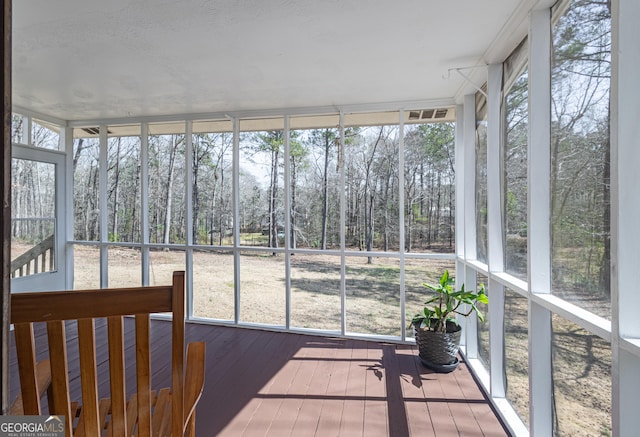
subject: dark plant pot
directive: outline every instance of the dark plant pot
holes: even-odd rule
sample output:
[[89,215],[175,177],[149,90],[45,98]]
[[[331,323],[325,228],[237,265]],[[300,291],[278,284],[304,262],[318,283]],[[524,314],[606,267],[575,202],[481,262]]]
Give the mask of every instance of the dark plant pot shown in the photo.
[[420,360],[426,366],[437,372],[447,373],[455,369],[458,364],[457,354],[459,350],[459,346],[461,335],[461,327],[453,323],[447,323],[447,332],[445,333],[431,331],[415,328],[415,334],[416,342],[418,346]]

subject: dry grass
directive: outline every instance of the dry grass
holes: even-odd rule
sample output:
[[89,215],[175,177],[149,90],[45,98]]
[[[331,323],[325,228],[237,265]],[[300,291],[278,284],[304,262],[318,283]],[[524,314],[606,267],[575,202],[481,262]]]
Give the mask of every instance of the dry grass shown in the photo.
[[[369,265],[365,257],[348,257],[346,269],[346,302],[347,328],[348,332],[388,335],[400,335],[400,272],[398,259],[374,258]],[[291,258],[291,326],[296,327],[340,331],[341,309],[340,288],[340,257],[321,254],[295,254]],[[283,255],[274,256],[264,252],[246,251],[240,256],[240,318],[243,322],[280,325],[285,325],[286,292],[285,259]],[[226,320],[234,320],[234,258],[230,252],[199,251],[193,254],[194,274],[194,316]],[[425,299],[423,282],[435,282],[444,268],[453,269],[453,262],[438,260],[407,260],[405,266],[407,321],[419,309]],[[140,251],[115,247],[109,249],[109,286],[118,287],[141,283],[141,258]],[[75,246],[75,289],[97,287],[99,283],[99,250],[85,246]],[[185,269],[185,253],[180,251],[152,251],[150,255],[150,281],[151,285],[170,283],[172,271]]]

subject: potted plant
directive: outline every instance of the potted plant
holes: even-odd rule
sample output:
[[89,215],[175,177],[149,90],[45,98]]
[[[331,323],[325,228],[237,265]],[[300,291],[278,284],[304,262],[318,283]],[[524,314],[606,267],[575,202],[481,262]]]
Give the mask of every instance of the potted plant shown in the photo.
[[454,286],[454,278],[450,276],[448,270],[445,270],[437,285],[422,284],[437,294],[426,300],[423,310],[414,316],[411,323],[414,327],[416,341],[422,363],[433,370],[445,373],[454,370],[458,365],[457,353],[458,353],[461,334],[461,327],[458,323],[456,315],[468,316],[475,311],[479,320],[484,322],[484,316],[478,308],[477,303],[488,304],[488,297],[482,284],[477,292],[466,290],[463,283],[457,292]]

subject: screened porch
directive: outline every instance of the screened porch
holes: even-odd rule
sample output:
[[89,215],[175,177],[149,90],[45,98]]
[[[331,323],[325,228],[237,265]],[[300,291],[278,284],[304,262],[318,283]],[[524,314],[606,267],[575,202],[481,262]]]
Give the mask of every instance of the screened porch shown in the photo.
[[[12,9],[11,99],[5,137],[11,148],[5,192],[11,192],[11,217],[4,229],[12,250],[3,273],[12,293],[168,284],[173,271],[185,270],[189,329],[211,340],[210,358],[244,361],[253,360],[266,386],[247,380],[247,373],[230,375],[228,422],[206,417],[197,434],[267,433],[286,403],[311,404],[317,436],[326,428],[346,436],[352,402],[364,418],[362,435],[380,408],[380,435],[417,435],[422,428],[440,435],[636,435],[634,407],[640,399],[640,326],[636,314],[637,255],[640,200],[637,195],[639,88],[637,81],[640,6],[633,0],[530,0],[431,5],[416,1],[396,5],[375,1],[364,11],[356,1],[309,4],[297,1],[238,4],[187,2],[138,3],[24,0],[4,5]],[[412,319],[428,296],[424,283],[435,283],[446,269],[470,290],[486,286],[490,304],[479,307],[486,319],[462,318],[461,367],[449,376],[432,374],[417,362]],[[252,344],[275,344],[268,368],[239,352]],[[316,370],[332,376],[304,395],[298,373],[313,381]],[[226,383],[208,369],[205,394]],[[297,422],[286,422],[289,435],[312,432]],[[440,408],[453,426],[439,424]]]

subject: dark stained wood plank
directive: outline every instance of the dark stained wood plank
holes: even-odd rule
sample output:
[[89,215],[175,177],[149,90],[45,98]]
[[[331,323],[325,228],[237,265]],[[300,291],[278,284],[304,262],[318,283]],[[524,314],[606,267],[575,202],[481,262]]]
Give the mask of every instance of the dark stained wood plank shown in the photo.
[[[446,437],[459,435],[455,427],[452,415],[447,403],[446,393],[442,387],[441,381],[444,375],[428,370],[425,374],[423,381],[423,393],[426,398],[430,416],[436,436]],[[450,374],[445,375],[450,377]]]
[[[258,434],[263,436],[268,428],[267,417],[254,414],[264,400],[259,395],[269,381],[278,370],[272,367],[273,363],[279,361],[278,357],[284,353],[286,354],[287,343],[282,336],[266,336],[265,341],[253,346],[259,358],[253,361],[249,360],[245,360],[238,364],[243,368],[251,375],[252,384],[243,385],[238,394],[244,399],[248,400],[243,406],[240,415],[243,419],[237,420],[224,430],[226,435],[245,435],[249,436]],[[259,423],[257,425],[251,426],[254,419]],[[235,381],[231,381],[230,384],[235,384]],[[226,387],[226,384],[221,387]]]
[[[294,334],[188,323],[185,328],[187,341],[205,341],[207,349],[204,393],[197,407],[196,436],[245,436],[332,435],[349,436],[426,435],[440,437],[465,435],[499,437],[508,435],[463,361],[454,373],[444,375],[434,373],[420,364],[415,346],[386,344],[350,339],[336,339]],[[170,385],[170,324],[162,320],[151,320],[151,335],[152,389]],[[103,327],[96,333],[98,377],[107,381],[99,386],[100,397],[108,397],[108,357],[106,323],[98,320],[95,325]],[[125,316],[124,325],[125,376],[128,395],[135,392],[135,370],[130,361],[135,356],[133,319]],[[67,326],[70,367],[78,368],[77,359],[77,326]],[[15,358],[11,355],[12,400],[18,388]],[[70,384],[71,396],[80,397],[79,377],[74,377]],[[36,341],[42,334],[41,327],[35,327],[34,334]],[[39,359],[48,357],[47,351],[37,350]]]
[[[297,372],[300,364],[300,360],[293,360],[289,359],[271,378],[263,388],[257,393],[258,403],[251,405],[255,408],[253,412],[252,417],[245,428],[246,435],[283,435],[282,424],[277,420],[279,412]],[[303,345],[303,338],[298,336],[290,341],[287,341],[280,344],[278,354],[289,354],[291,350],[297,350]],[[274,422],[281,427],[274,431],[271,427]]]
[[503,436],[505,432],[503,424],[499,420],[495,420],[497,416],[489,401],[477,383],[466,365],[462,365],[454,374],[459,387],[481,430],[484,436],[489,436],[494,437]]
[[[286,354],[290,358],[287,360],[297,364],[288,370],[290,377],[291,375],[290,384],[286,385],[283,380],[280,384],[282,389],[284,389],[284,397],[281,402],[275,417],[255,417],[251,426],[251,430],[247,429],[247,435],[251,435],[256,431],[260,430],[264,423],[268,435],[290,435],[294,427],[308,387],[315,370],[316,361],[307,359],[312,350],[308,345],[308,338],[302,338],[295,348],[290,348],[294,343],[287,343],[285,346],[287,350]],[[280,374],[280,369],[275,372]]]
[[327,339],[318,339],[315,341],[310,341],[304,346],[310,349],[307,359],[316,361],[312,379],[306,383],[305,389],[306,395],[299,410],[292,432],[293,435],[308,435],[316,432],[323,404],[323,399],[326,395],[332,364],[332,360],[334,359],[338,342]]
[[389,435],[393,437],[409,436],[409,422],[407,414],[407,407],[405,404],[402,382],[403,377],[400,365],[400,360],[403,356],[398,354],[398,346],[392,345],[383,345],[383,350],[382,365],[385,370],[385,374],[387,401],[387,406],[389,429]]
[[296,418],[301,399],[293,393],[293,389],[298,383],[296,380],[298,374],[304,361],[306,351],[303,347],[306,338],[302,336],[298,336],[298,338],[291,343],[292,349],[299,352],[294,356],[292,356],[279,372],[275,376],[272,383],[265,391],[265,395],[274,395],[280,398],[276,403],[263,404],[258,412],[264,415],[269,423],[266,436],[276,437],[290,434]]
[[368,361],[368,351],[365,343],[353,340],[349,340],[349,345],[352,350],[347,383],[346,394],[343,413],[341,418],[340,435],[358,436],[362,436],[364,431],[364,419],[366,388],[366,380]]
[[[251,417],[243,414],[245,412],[250,415],[255,409],[257,403],[252,402],[257,394],[278,371],[290,357],[290,352],[279,350],[280,344],[290,341],[290,334],[275,335],[264,331],[249,331],[241,329],[233,329],[230,338],[228,351],[222,361],[222,371],[215,375],[211,376],[215,378],[213,383],[221,393],[226,393],[226,396],[218,396],[210,401],[205,393],[199,402],[198,410],[202,404],[211,406],[209,411],[216,411],[216,417],[212,424],[215,435],[239,435],[245,428]],[[205,388],[211,381],[209,367],[205,379]],[[243,379],[241,384],[236,379],[228,375],[240,375]],[[207,356],[207,363],[211,363],[209,356]],[[207,350],[213,349],[207,345]],[[199,411],[196,416],[201,417]]]
[[380,344],[372,342],[367,342],[367,359],[368,361],[365,386],[366,390],[364,422],[364,436],[385,436],[389,435],[388,411],[387,412],[385,371],[382,364],[382,348]]
[[407,346],[397,346],[396,353],[398,358],[399,372],[401,376],[400,381],[406,410],[408,426],[408,435],[434,435],[435,433],[432,425],[426,400],[424,397],[422,389],[422,374],[424,370],[417,356],[417,351],[415,347]]
[[351,358],[351,350],[349,344],[345,339],[336,344],[335,354],[333,359],[325,396],[317,428],[317,435],[339,435],[342,413],[344,409],[349,369],[349,365]]
[[460,435],[472,435],[481,431],[469,406],[465,400],[456,378],[456,374],[462,371],[467,366],[460,366],[446,378],[440,378],[442,388],[448,400],[448,406],[453,418],[453,422]]

